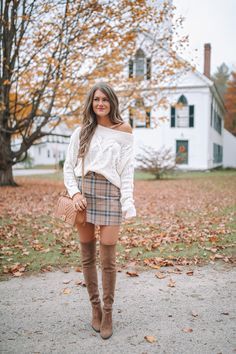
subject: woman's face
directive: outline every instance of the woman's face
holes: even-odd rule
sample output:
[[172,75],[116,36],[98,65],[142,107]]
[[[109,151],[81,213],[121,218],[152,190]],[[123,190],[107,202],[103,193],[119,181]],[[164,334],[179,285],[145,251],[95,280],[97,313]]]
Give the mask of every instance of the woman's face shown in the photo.
[[110,109],[110,103],[107,96],[101,91],[98,89],[97,89],[94,94],[92,108],[97,117],[109,117]]

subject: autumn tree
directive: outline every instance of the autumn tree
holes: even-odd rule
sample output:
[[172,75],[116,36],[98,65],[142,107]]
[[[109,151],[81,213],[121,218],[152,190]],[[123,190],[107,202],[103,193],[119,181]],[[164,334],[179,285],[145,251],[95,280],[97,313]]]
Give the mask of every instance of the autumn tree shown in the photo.
[[225,118],[224,127],[229,131],[235,136],[236,136],[236,72],[232,72],[232,78],[228,81],[227,88],[225,95],[225,103],[227,110],[225,116]]
[[221,96],[223,99],[227,88],[227,81],[229,80],[230,74],[229,67],[224,63],[222,63],[218,68],[217,66],[217,70],[213,76],[214,77],[212,77]]
[[[137,98],[142,82],[136,78],[131,78],[127,83],[127,77],[121,75],[124,64],[135,49],[137,44],[135,40],[138,32],[148,33],[153,30],[153,40],[150,53],[154,54],[161,49],[162,53],[168,53],[168,61],[163,55],[159,55],[159,71],[153,76],[148,89],[149,95],[161,78],[165,79],[176,74],[176,70],[184,67],[184,63],[176,58],[176,53],[173,44],[173,34],[175,30],[169,24],[173,17],[173,9],[169,1],[162,1],[157,8],[144,0],[115,0],[111,1],[79,0],[5,0],[1,2],[0,43],[0,185],[16,185],[12,173],[12,166],[26,159],[29,148],[43,137],[47,135],[56,135],[54,130],[63,120],[69,125],[77,124],[82,102],[89,86],[99,79],[105,77],[111,84],[119,82],[121,96],[125,94],[130,100],[135,94]],[[179,46],[183,45],[182,38]]]

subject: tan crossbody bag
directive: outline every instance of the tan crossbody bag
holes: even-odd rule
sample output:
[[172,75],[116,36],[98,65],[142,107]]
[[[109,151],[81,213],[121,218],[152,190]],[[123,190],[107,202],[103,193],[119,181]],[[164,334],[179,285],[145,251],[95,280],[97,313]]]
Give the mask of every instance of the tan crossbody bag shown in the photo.
[[[74,202],[72,198],[71,198],[68,193],[66,189],[65,191],[61,193],[54,211],[53,217],[61,221],[65,222],[65,223],[74,227],[78,224],[83,224],[83,226],[86,222],[86,207],[85,209],[81,211],[75,210],[74,206]],[[84,198],[84,158],[82,158],[82,195]]]

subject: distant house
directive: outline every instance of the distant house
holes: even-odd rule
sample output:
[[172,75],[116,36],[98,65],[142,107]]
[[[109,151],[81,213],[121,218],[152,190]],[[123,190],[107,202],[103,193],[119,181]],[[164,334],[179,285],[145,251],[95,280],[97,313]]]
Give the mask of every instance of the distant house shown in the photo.
[[[224,128],[224,119],[225,107],[213,81],[210,78],[210,66],[211,48],[210,44],[205,44],[204,51],[204,74],[197,71],[184,73],[178,80],[178,84],[173,86],[169,85],[162,88],[162,94],[166,96],[171,103],[168,108],[151,108],[145,104],[145,100],[137,100],[135,104],[137,105],[139,111],[143,113],[145,118],[141,120],[139,116],[133,115],[131,107],[123,113],[123,117],[125,121],[129,121],[133,128],[133,132],[135,139],[135,154],[139,153],[142,149],[142,145],[149,145],[158,148],[164,147],[171,148],[174,155],[181,157],[181,161],[178,165],[180,169],[189,170],[205,170],[214,168],[218,166],[229,167],[236,167],[236,138]],[[30,148],[29,153],[33,157],[35,165],[42,164],[46,165],[51,164],[56,164],[61,160],[65,159],[66,150],[69,142],[69,138],[61,138],[49,137],[43,139],[41,143]],[[125,70],[127,78],[131,75],[140,77],[144,80],[149,80],[152,74],[153,66],[148,52],[146,52],[145,41],[141,40],[142,46],[139,47],[134,57],[128,60]],[[62,124],[57,128],[56,132],[70,135],[71,131]],[[165,115],[167,119],[158,121],[158,117]],[[157,127],[154,120],[159,123]]]
[[[145,102],[137,102],[141,107],[145,113],[145,119],[141,119],[132,115],[132,109],[126,117],[132,126],[135,137],[136,153],[141,152],[143,145],[147,145],[152,146],[158,149],[162,147],[171,148],[174,155],[181,157],[181,162],[178,163],[178,168],[186,170],[204,170],[214,168],[218,166],[231,167],[236,167],[236,138],[224,128],[224,120],[225,108],[221,97],[217,91],[215,84],[210,78],[210,66],[211,48],[210,44],[205,44],[204,51],[204,75],[197,71],[184,73],[178,80],[178,84],[173,86],[169,85],[162,89],[162,94],[167,97],[169,102],[172,102],[167,109],[157,108],[150,110],[147,106],[145,109]],[[148,80],[151,76],[151,64],[149,56],[143,48],[139,48],[132,62],[129,62],[128,70],[131,75],[142,75],[144,80]],[[158,117],[167,117],[168,119],[159,122]],[[154,125],[154,120],[158,122],[158,126]]]

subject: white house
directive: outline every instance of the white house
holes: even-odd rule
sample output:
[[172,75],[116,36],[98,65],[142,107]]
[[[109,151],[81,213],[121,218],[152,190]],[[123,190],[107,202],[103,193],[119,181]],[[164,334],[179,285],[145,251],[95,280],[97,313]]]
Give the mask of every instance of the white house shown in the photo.
[[[182,157],[182,162],[178,164],[180,169],[189,170],[207,170],[218,166],[229,167],[236,167],[236,137],[224,129],[224,118],[225,108],[223,102],[214,84],[210,79],[210,66],[211,48],[210,44],[205,44],[204,51],[204,75],[198,71],[183,73],[176,83],[162,87],[162,95],[167,97],[170,104],[168,108],[156,107],[150,110],[150,102],[146,103],[146,98],[142,100],[136,100],[135,104],[144,112],[145,118],[133,115],[132,106],[123,114],[124,120],[129,121],[133,129],[135,144],[135,153],[142,151],[142,145],[148,145],[158,148],[164,147],[171,148],[174,155]],[[63,138],[48,137],[43,139],[41,143],[30,148],[29,153],[34,160],[34,164],[55,164],[64,159],[69,139]],[[138,75],[145,80],[149,80],[155,67],[153,66],[147,50],[150,38],[146,36],[146,43],[142,36],[137,42],[138,49],[134,58],[130,59],[124,69],[127,77]],[[56,133],[72,134],[63,124],[56,129]],[[147,96],[144,88],[143,95]],[[163,116],[168,118],[163,120]]]
[[[191,170],[201,170],[210,169],[223,164],[224,139],[228,137],[223,134],[224,128],[224,123],[223,119],[225,110],[223,102],[217,91],[213,82],[205,75],[196,71],[184,73],[178,80],[177,87],[168,86],[162,90],[162,94],[168,96],[168,101],[173,103],[167,109],[161,108],[152,109],[150,113],[146,115],[146,120],[141,123],[133,117],[129,117],[129,120],[134,129],[136,148],[136,152],[140,152],[143,144],[150,145],[156,148],[166,147],[172,149],[173,154],[181,157],[183,162],[179,163],[179,168]],[[161,120],[157,127],[153,127],[154,116],[158,122],[158,117],[164,116],[168,118],[165,121]],[[236,149],[236,139],[234,138],[231,143]],[[228,158],[228,164],[231,164],[229,156]]]

